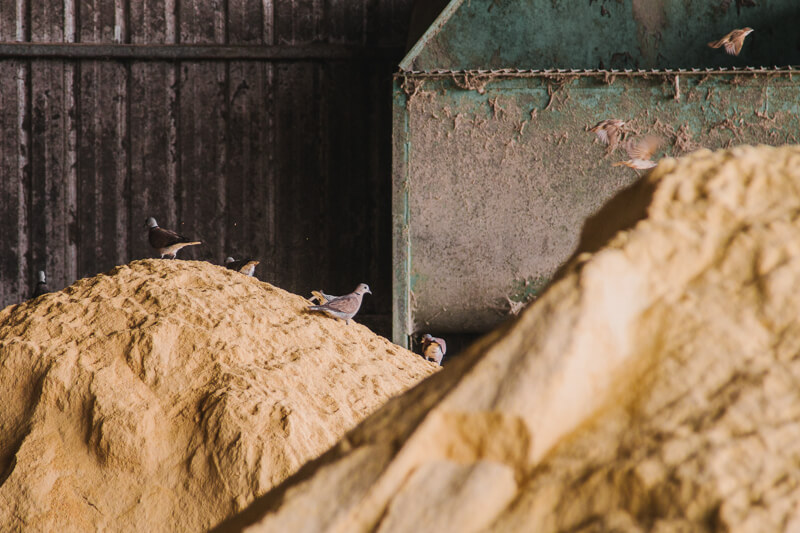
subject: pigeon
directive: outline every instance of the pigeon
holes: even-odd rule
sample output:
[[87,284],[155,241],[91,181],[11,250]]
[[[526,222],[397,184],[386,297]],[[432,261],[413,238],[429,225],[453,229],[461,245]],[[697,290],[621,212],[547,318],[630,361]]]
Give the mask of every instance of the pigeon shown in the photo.
[[626,122],[618,119],[609,119],[598,122],[596,125],[589,129],[589,131],[595,134],[600,141],[609,146],[609,149],[613,149],[618,144]]
[[653,155],[661,145],[662,141],[659,137],[649,135],[637,143],[632,141],[627,143],[626,150],[629,156],[629,160],[616,162],[611,166],[619,166],[623,165],[636,169],[648,169],[656,166],[657,163],[651,160]]
[[159,227],[156,221],[153,217],[149,217],[146,222],[146,225],[149,229],[149,242],[152,247],[156,249],[162,259],[166,256],[170,256],[171,259],[175,259],[178,251],[184,247],[194,245],[202,244],[201,241],[193,241],[178,234],[173,231]]
[[350,320],[358,311],[362,302],[363,295],[366,293],[372,294],[367,284],[360,283],[352,293],[334,298],[321,305],[310,306],[308,309],[312,311],[322,311],[335,318],[344,319],[347,326]]
[[708,46],[712,48],[717,48],[724,47],[727,54],[738,56],[742,48],[745,37],[754,31],[752,28],[746,27],[742,29],[735,29],[717,41],[708,42]]
[[321,291],[312,290],[312,297],[308,300],[315,301],[322,305],[333,299],[338,298],[338,296],[329,295]]
[[35,298],[39,296],[50,292],[47,286],[45,272],[40,270],[38,273],[38,280],[32,295],[31,298]]
[[434,337],[429,334],[425,334],[423,337],[422,342],[423,355],[426,360],[435,362],[441,366],[441,362],[446,352],[446,342],[441,338]]
[[225,264],[226,268],[237,271],[248,276],[253,276],[255,268],[259,263],[259,261],[248,258],[240,260],[236,260],[232,257],[226,257]]

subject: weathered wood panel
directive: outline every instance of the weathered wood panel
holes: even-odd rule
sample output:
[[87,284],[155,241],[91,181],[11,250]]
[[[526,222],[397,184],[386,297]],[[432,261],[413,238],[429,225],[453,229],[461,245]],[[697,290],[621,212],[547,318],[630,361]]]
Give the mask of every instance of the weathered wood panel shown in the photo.
[[[131,189],[129,225],[130,240],[128,244],[131,258],[149,257],[154,254],[147,241],[147,234],[144,224],[147,217],[153,216],[166,228],[176,228],[178,224],[178,211],[177,110],[178,97],[176,80],[179,67],[176,63],[158,62],[136,62],[131,65],[130,86],[130,177]],[[175,43],[177,36],[177,14],[174,0],[145,0],[131,4],[129,33],[131,42],[139,44],[150,43],[156,44]]]
[[[261,261],[258,271],[261,279],[274,280],[275,274],[274,251],[277,237],[274,213],[273,133],[272,100],[273,65],[263,63],[236,61],[229,63],[227,100],[229,108],[228,123],[228,155],[225,173],[227,177],[225,233],[226,248],[223,255],[237,258],[254,257]],[[264,4],[259,0],[228,0],[228,44],[262,44],[272,36],[264,32]]]
[[[32,215],[29,219],[30,258],[28,263],[34,270],[45,269],[51,286],[61,287],[77,279],[77,252],[79,244],[76,218],[78,209],[76,174],[74,164],[76,160],[74,140],[76,123],[75,80],[75,66],[67,62],[51,60],[31,62],[30,91],[31,120],[30,145],[31,184],[29,204]],[[65,24],[65,19],[74,17],[74,4],[69,1],[44,0],[30,3],[31,41],[59,41],[70,40],[74,37],[73,26]]]
[[[162,225],[202,239],[205,245],[182,251],[181,257],[221,262],[227,254],[260,258],[258,277],[303,294],[316,287],[343,293],[360,281],[370,282],[376,297],[365,300],[364,320],[387,333],[391,305],[390,176],[390,75],[397,60],[159,61],[62,59],[0,60],[0,222],[6,230],[0,234],[0,307],[25,299],[35,284],[35,271],[44,268],[53,290],[135,258],[152,256],[143,224],[146,217],[155,216]],[[405,0],[0,0],[0,41],[160,44],[301,45],[314,43],[403,45],[411,0]]]
[[4,241],[0,258],[0,272],[4,272],[3,282],[0,286],[0,301],[16,301],[27,297],[29,271],[28,264],[28,239],[27,232],[28,210],[26,190],[29,186],[29,168],[27,164],[28,143],[26,130],[23,123],[26,117],[27,107],[27,68],[19,61],[0,61],[0,195],[3,207],[0,211],[0,224]]

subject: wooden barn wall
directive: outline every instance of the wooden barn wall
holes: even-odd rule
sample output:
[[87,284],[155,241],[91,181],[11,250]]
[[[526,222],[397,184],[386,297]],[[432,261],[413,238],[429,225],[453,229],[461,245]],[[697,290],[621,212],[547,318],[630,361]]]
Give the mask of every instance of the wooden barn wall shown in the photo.
[[398,50],[375,58],[355,56],[335,59],[192,61],[0,57],[0,308],[26,299],[33,289],[36,270],[45,269],[52,290],[135,259],[152,256],[143,225],[146,217],[155,216],[161,225],[202,240],[205,244],[182,251],[180,257],[221,263],[227,255],[260,258],[257,277],[298,293],[321,287],[328,292],[346,292],[362,281],[370,283],[375,297],[364,300],[364,321],[388,336],[391,310],[390,176],[391,170],[391,76],[405,43],[411,0],[0,0],[0,42],[64,43],[300,45],[318,43]]

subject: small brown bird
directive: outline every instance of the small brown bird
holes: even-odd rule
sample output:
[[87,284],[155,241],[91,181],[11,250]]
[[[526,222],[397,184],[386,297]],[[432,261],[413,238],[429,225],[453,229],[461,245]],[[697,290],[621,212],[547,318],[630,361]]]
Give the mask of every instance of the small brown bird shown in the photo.
[[225,261],[225,265],[227,269],[235,270],[247,276],[253,276],[255,268],[259,263],[259,261],[248,258],[240,260],[236,260],[232,257],[227,257]]
[[594,133],[601,142],[609,146],[609,150],[615,148],[624,132],[623,129],[627,121],[616,119],[607,119],[599,122],[588,131]]
[[732,55],[736,55],[738,56],[742,48],[744,40],[750,33],[754,31],[752,28],[746,27],[742,29],[736,29],[727,34],[718,41],[709,42],[708,46],[716,49],[724,46],[726,53]]
[[657,163],[651,160],[652,157],[662,144],[662,140],[658,137],[653,135],[647,135],[641,140],[635,143],[633,139],[628,142],[625,148],[630,159],[615,163],[611,166],[626,166],[636,169],[648,169],[656,166]]
[[146,225],[149,229],[148,239],[151,246],[159,252],[161,259],[169,255],[171,259],[175,259],[177,252],[184,247],[194,245],[202,244],[201,241],[193,241],[180,235],[173,231],[159,227],[156,221],[153,217],[149,217],[146,222]]
[[360,283],[352,293],[334,298],[321,305],[311,306],[307,309],[314,311],[322,311],[335,318],[343,319],[348,325],[350,319],[357,313],[360,308],[364,294],[372,294],[367,284]]
[[422,341],[423,354],[426,360],[435,362],[441,366],[441,362],[446,352],[446,342],[441,338],[433,337],[429,334],[424,334]]

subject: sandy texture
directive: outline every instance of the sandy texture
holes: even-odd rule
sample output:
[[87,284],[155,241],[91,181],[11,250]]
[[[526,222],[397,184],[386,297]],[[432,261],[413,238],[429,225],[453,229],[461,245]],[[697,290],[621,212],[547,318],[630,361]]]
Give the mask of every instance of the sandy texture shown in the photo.
[[[682,160],[665,159],[655,171],[599,214],[583,234],[585,252],[577,255],[558,281],[516,320],[484,338],[442,372],[384,406],[326,454],[256,502],[221,529],[265,532],[374,531],[501,532],[785,531],[800,529],[800,297],[800,148],[743,147],[714,153],[704,150]],[[604,236],[617,234],[601,248]]]
[[3,387],[0,414],[0,530],[77,531],[102,529],[136,531],[202,531],[241,508],[295,471],[303,463],[321,453],[385,400],[435,371],[436,366],[370,332],[364,327],[305,312],[306,300],[249,277],[204,262],[147,260],[134,263],[0,312],[0,383]]

